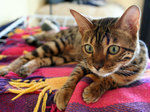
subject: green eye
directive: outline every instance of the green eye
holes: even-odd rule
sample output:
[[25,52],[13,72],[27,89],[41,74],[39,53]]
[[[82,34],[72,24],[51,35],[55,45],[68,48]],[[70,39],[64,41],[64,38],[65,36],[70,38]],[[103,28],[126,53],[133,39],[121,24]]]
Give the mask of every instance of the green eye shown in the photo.
[[110,54],[114,55],[118,53],[120,49],[120,47],[115,45],[111,45],[113,46],[110,46],[108,50]]
[[87,44],[86,46],[85,44],[85,51],[88,53],[93,53],[93,47],[91,45]]

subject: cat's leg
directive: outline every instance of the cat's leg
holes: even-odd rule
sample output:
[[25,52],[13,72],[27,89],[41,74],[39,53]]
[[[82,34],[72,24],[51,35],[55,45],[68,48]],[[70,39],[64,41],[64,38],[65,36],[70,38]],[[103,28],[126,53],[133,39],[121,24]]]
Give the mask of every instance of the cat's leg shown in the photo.
[[105,77],[100,77],[93,75],[93,81],[90,85],[85,88],[83,94],[82,93],[83,100],[87,103],[91,103],[95,102],[108,90],[123,86],[127,85],[131,83],[136,80],[139,76],[139,74],[137,70],[134,70],[136,69],[133,67],[127,68],[129,69],[133,69],[132,71],[128,71],[127,69],[125,71],[118,71],[114,73],[109,76]]
[[27,42],[25,43],[29,43],[27,44],[32,45],[38,47],[44,44],[45,42],[50,41],[56,39],[56,38],[55,34],[52,34],[47,32],[43,32],[35,35],[30,36],[24,40]]
[[88,73],[88,70],[81,65],[80,64],[76,66],[74,70],[71,74],[69,78],[66,83],[62,86],[62,88],[57,91],[55,95],[54,100],[56,103],[58,109],[60,110],[64,110],[66,107],[71,97],[77,83],[84,75]]
[[68,41],[68,40],[63,39],[65,38],[59,38],[61,39],[57,39],[46,43],[35,50],[24,55],[18,58],[12,62],[12,63],[5,67],[0,70],[0,75],[2,75],[2,76],[6,74],[10,71],[16,72],[16,70],[17,72],[19,68],[26,63],[31,60],[38,57],[40,58],[47,57],[60,54],[63,52],[65,51],[63,50],[67,47],[72,47],[71,46],[71,45],[69,46]]
[[88,86],[85,88],[82,94],[83,99],[87,104],[96,102],[104,93],[105,92],[108,90],[113,86],[113,87],[117,87],[117,84],[113,81],[112,77],[101,77],[94,75],[90,74],[90,78],[92,78],[93,82]]
[[19,68],[19,67],[30,60],[34,58],[34,57],[31,52],[29,53],[25,54],[27,55],[21,56],[15,60],[7,66],[1,69],[0,70],[0,75],[3,76],[5,75],[10,71],[16,72]]
[[71,34],[73,32],[71,28],[67,30],[63,30],[57,33],[54,33],[44,32],[34,35],[31,36],[25,39],[26,42],[30,45],[32,45],[38,47],[42,45],[43,45],[43,43],[53,40],[60,38],[63,38],[65,36],[70,36],[69,30],[70,31],[71,30],[72,31]]
[[52,57],[40,58],[36,58],[30,61],[24,65],[23,64],[17,72],[21,77],[25,77],[29,75],[33,72],[38,68],[45,66],[50,66],[61,65],[68,62],[72,61],[72,59],[68,56],[50,56]]

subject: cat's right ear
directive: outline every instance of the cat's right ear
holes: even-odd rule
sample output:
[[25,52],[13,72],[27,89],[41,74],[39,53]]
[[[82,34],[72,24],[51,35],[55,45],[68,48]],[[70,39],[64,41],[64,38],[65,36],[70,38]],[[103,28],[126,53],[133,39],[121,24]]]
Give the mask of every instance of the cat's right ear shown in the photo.
[[74,10],[70,9],[71,14],[72,14],[76,21],[78,25],[80,33],[81,33],[82,36],[86,30],[91,30],[93,28],[93,24],[89,19],[85,17],[81,14],[77,12]]
[[140,10],[137,6],[133,5],[134,6],[130,6],[124,13],[121,17],[116,24],[116,27],[120,28],[124,30],[126,30],[134,34],[138,32],[140,25]]

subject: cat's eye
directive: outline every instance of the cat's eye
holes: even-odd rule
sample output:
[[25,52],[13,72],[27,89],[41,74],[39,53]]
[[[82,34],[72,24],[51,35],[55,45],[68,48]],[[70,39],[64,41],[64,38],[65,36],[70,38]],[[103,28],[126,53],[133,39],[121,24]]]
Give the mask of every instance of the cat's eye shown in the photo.
[[84,46],[86,52],[89,53],[93,53],[93,47],[91,45],[87,44]]
[[108,52],[113,55],[117,54],[119,52],[120,48],[119,46],[113,45],[109,47]]

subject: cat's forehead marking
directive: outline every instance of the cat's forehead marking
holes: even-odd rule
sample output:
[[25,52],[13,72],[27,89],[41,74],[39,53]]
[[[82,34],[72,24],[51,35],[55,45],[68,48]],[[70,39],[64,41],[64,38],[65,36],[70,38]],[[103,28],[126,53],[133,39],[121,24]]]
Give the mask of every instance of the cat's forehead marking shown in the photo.
[[[110,30],[109,30],[111,26],[112,28],[112,24],[113,26],[115,22],[116,22],[117,18],[113,19],[115,18],[105,18],[103,19],[102,19],[95,21],[95,32],[94,30],[95,33],[93,37],[91,38],[91,42],[94,40],[96,41],[96,44],[101,44],[103,41],[104,40],[106,39],[106,44],[108,45],[110,41],[110,34],[109,36]],[[97,38],[95,39],[93,38]]]
[[119,40],[115,37],[114,36],[113,43],[117,43],[118,41]]
[[109,31],[107,28],[106,30],[101,38],[100,42],[101,44],[104,40],[105,38],[106,40],[106,44],[109,45],[110,41],[110,37],[108,33]]

